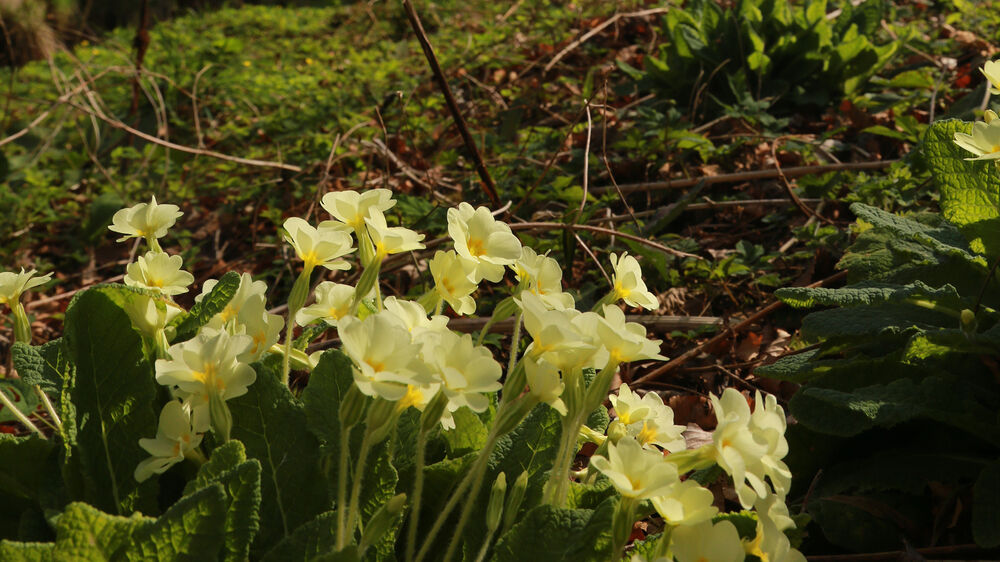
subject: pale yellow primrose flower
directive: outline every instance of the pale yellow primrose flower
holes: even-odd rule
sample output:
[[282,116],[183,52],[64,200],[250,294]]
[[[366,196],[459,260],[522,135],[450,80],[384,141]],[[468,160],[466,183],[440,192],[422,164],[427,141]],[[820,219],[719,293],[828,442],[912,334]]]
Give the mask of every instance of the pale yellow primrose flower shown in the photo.
[[193,339],[172,346],[166,351],[171,359],[158,359],[155,364],[155,377],[158,383],[171,387],[177,386],[180,395],[194,408],[195,427],[204,427],[209,415],[208,406],[213,396],[224,401],[246,394],[248,388],[256,379],[256,373],[249,365],[237,359],[253,346],[253,337],[241,334],[235,335],[204,327]]
[[437,251],[428,265],[435,283],[435,292],[449,304],[456,313],[466,315],[474,313],[476,308],[476,303],[471,294],[478,288],[478,284],[472,277],[475,267],[475,263],[462,258],[453,251]]
[[524,360],[525,372],[530,393],[541,401],[548,404],[554,409],[564,416],[569,412],[561,397],[566,385],[561,379],[559,371],[556,367],[547,361],[526,356]]
[[661,340],[651,340],[646,337],[646,328],[640,324],[632,322],[627,322],[623,311],[616,306],[612,305],[604,305],[603,316],[597,326],[597,334],[600,342],[608,352],[610,362],[623,363],[646,359],[666,360],[666,358],[659,354]]
[[123,307],[136,329],[137,329],[148,337],[152,337],[183,311],[180,307],[165,303],[162,311],[158,309],[156,299],[145,295],[134,294],[127,299]]
[[711,491],[703,487],[693,480],[679,481],[670,488],[669,492],[651,499],[653,506],[669,525],[694,525],[710,520],[717,514],[718,510],[713,504],[714,496]]
[[526,285],[526,290],[539,296],[548,308],[560,310],[575,307],[575,301],[571,294],[562,291],[562,270],[558,261],[545,255],[538,255],[532,248],[525,246],[519,259],[510,266],[513,270],[518,281]]
[[365,219],[374,247],[377,259],[382,259],[386,256],[426,248],[421,242],[425,235],[403,227],[388,227],[383,212],[373,207]]
[[250,363],[260,360],[271,347],[278,342],[279,337],[284,325],[284,320],[282,316],[268,313],[264,297],[259,295],[253,295],[240,309],[234,328],[234,333],[249,335],[252,339],[252,345],[242,354],[238,358],[241,362]]
[[574,321],[575,317],[583,316],[580,312],[573,309],[561,310],[548,310],[539,296],[529,292],[523,292],[516,301],[522,308],[524,326],[534,341],[525,349],[525,355],[537,358],[542,357],[565,373],[588,362],[597,349],[588,336],[589,332],[580,330]]
[[336,219],[349,227],[353,232],[365,227],[365,220],[373,209],[382,212],[386,211],[395,205],[396,201],[391,199],[393,193],[387,189],[374,189],[361,193],[354,191],[331,192],[324,195],[321,202],[322,207]]
[[42,285],[50,281],[52,277],[52,273],[36,277],[37,271],[33,269],[27,272],[22,267],[20,273],[6,272],[0,272],[0,304],[9,304],[12,308],[14,303],[18,302],[22,294],[26,291]]
[[612,276],[613,290],[616,299],[622,299],[630,306],[654,310],[659,307],[659,303],[655,295],[648,291],[642,277],[641,269],[637,260],[625,252],[619,257],[613,253],[609,256],[614,271]]
[[770,449],[763,439],[758,439],[750,427],[751,413],[745,397],[735,389],[726,388],[721,397],[710,396],[718,422],[717,427],[712,436],[713,440],[712,449],[705,450],[714,456],[715,461],[733,478],[735,488],[741,504],[744,508],[748,508],[759,498],[765,497],[769,492],[766,484],[763,480],[764,467],[760,460]]
[[485,393],[495,392],[503,386],[498,382],[503,370],[486,347],[474,345],[471,334],[458,335],[450,330],[438,333],[434,352],[425,355],[430,369],[437,377],[441,384],[440,390],[449,400],[441,423],[446,428],[454,428],[454,423],[451,413],[464,406],[475,412],[483,412],[489,407],[489,399]]
[[188,286],[194,282],[194,276],[188,272],[181,269],[184,260],[178,255],[170,256],[161,252],[150,251],[143,256],[138,256],[137,261],[127,265],[127,273],[123,280],[126,285],[150,289],[170,296],[184,293],[188,291]]
[[606,475],[622,496],[635,499],[648,499],[666,494],[679,480],[679,474],[676,466],[666,461],[660,452],[643,449],[635,440],[623,439],[616,444],[608,442],[608,458],[596,455],[589,460],[592,466]]
[[964,160],[991,160],[1000,159],[1000,120],[993,120],[988,123],[978,122],[973,123],[972,135],[957,132],[954,135],[954,142],[962,148],[971,152],[977,156]]
[[784,530],[796,527],[794,522],[789,515],[787,507],[781,499],[776,496],[772,495],[757,502],[755,506],[757,517],[756,536],[751,540],[745,541],[743,546],[746,553],[757,557],[768,562],[805,562],[806,558],[797,550],[792,548],[789,540]]
[[665,406],[661,398],[654,392],[648,392],[641,398],[630,390],[626,383],[621,385],[617,396],[613,395],[609,397],[618,416],[618,421],[626,426],[628,434],[635,439],[644,447],[655,445],[672,452],[683,450],[687,447],[682,434],[686,426],[673,424],[673,410]]
[[385,298],[383,305],[386,313],[399,320],[400,324],[409,331],[414,338],[426,333],[439,333],[448,331],[448,317],[441,315],[435,315],[429,318],[426,311],[419,303],[390,296]]
[[671,551],[677,562],[743,562],[745,555],[739,534],[733,523],[724,520],[714,524],[710,521],[705,521],[697,525],[681,526],[673,530],[670,536],[671,544]]
[[760,462],[763,467],[763,474],[768,477],[777,495],[783,499],[789,490],[791,485],[792,473],[782,459],[788,454],[788,445],[785,437],[786,423],[786,418],[783,410],[773,395],[762,396],[758,390],[755,394],[755,408],[751,416],[750,427],[758,441],[766,442],[767,448],[766,453],[760,457]]
[[[240,278],[240,284],[233,296],[222,311],[214,316],[209,322],[208,326],[221,329],[232,321],[236,319],[247,302],[255,297],[266,299],[267,285],[264,281],[254,281],[249,273],[243,272]],[[195,296],[195,302],[201,302],[215,287],[219,281],[215,279],[210,279],[203,282],[201,294]]]
[[161,474],[175,464],[182,461],[186,453],[200,446],[203,436],[192,431],[190,414],[178,400],[171,400],[161,410],[156,438],[143,438],[139,440],[140,446],[153,456],[140,462],[134,472],[134,478],[140,482],[144,481],[154,474]]
[[293,246],[298,257],[304,261],[306,268],[310,270],[317,266],[322,266],[330,270],[345,270],[350,269],[350,264],[339,258],[354,251],[352,239],[343,225],[334,221],[324,221],[316,227],[311,226],[305,220],[298,217],[291,217],[285,221],[283,227],[286,232],[284,239]]
[[454,241],[455,251],[464,258],[471,260],[475,263],[474,278],[476,282],[482,279],[495,283],[503,278],[504,266],[513,264],[522,254],[521,242],[511,231],[509,226],[495,219],[486,207],[473,208],[469,203],[461,202],[458,207],[449,209],[447,214],[449,234]]
[[135,237],[156,239],[164,236],[175,223],[177,218],[183,215],[178,206],[169,204],[158,205],[154,196],[149,203],[141,203],[129,208],[119,210],[114,214],[109,230],[124,234],[117,242],[121,242]]
[[320,319],[330,326],[336,326],[339,319],[349,315],[355,294],[355,288],[349,285],[333,283],[325,280],[317,286],[315,292],[316,299],[315,303],[303,308],[297,312],[295,320],[300,326],[304,326]]
[[[360,320],[352,316],[341,318],[338,324],[338,332],[342,341],[343,350],[354,362],[353,374],[355,383],[364,394],[374,397],[378,396],[390,401],[399,401],[407,395],[409,387],[428,388],[432,381],[420,356],[421,346],[413,341],[410,333],[393,318],[385,313],[377,313]],[[432,391],[423,402],[429,401]]]
[[981,69],[980,69],[984,76],[988,79],[992,86],[990,93],[994,95],[1000,94],[1000,61],[987,61]]

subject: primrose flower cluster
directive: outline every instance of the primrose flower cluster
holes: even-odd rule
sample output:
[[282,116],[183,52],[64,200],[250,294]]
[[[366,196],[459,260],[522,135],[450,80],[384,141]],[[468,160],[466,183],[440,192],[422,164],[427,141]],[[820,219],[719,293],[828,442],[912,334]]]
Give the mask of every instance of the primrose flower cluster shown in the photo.
[[[591,458],[589,479],[595,470],[607,476],[623,498],[613,524],[616,544],[624,544],[635,520],[634,512],[640,501],[648,500],[667,526],[656,548],[656,560],[740,562],[748,555],[771,561],[805,561],[804,556],[792,547],[784,531],[795,527],[784,500],[792,477],[782,460],[788,449],[784,434],[786,422],[783,410],[772,396],[763,397],[758,391],[755,397],[756,409],[752,411],[743,395],[729,387],[720,397],[710,396],[718,422],[711,441],[696,449],[686,449],[682,426],[673,424],[673,413],[654,392],[639,396],[623,383],[617,395],[610,398],[617,416],[608,428],[606,437],[584,431],[584,438],[599,444],[598,452]],[[712,492],[699,484],[693,477],[683,478],[686,473],[718,465],[732,477],[741,507],[755,510],[757,520],[756,533],[752,538],[741,538],[732,522],[720,518]],[[632,562],[645,560],[637,555]]]
[[[628,320],[620,304],[654,310],[659,303],[643,282],[639,261],[626,253],[609,255],[612,272],[610,290],[588,311],[577,310],[573,295],[563,290],[562,269],[555,259],[523,246],[508,226],[485,208],[462,203],[446,213],[451,244],[423,261],[431,279],[426,292],[414,300],[382,294],[378,275],[392,255],[426,249],[423,235],[401,226],[390,226],[385,213],[395,205],[390,190],[328,192],[320,202],[330,218],[314,224],[298,216],[285,219],[282,235],[303,265],[289,295],[287,321],[267,309],[267,285],[245,273],[226,282],[233,293],[223,308],[183,342],[177,335],[184,311],[173,298],[189,291],[194,279],[179,256],[166,253],[158,243],[182,214],[176,205],[158,204],[155,199],[115,213],[110,229],[147,246],[126,268],[127,299],[122,305],[155,360],[155,380],[167,388],[171,397],[161,408],[156,436],[140,439],[138,445],[151,455],[136,466],[134,478],[141,482],[184,460],[205,463],[202,442],[209,431],[218,443],[228,441],[234,424],[227,401],[246,394],[259,374],[252,364],[274,354],[283,361],[279,376],[286,385],[293,367],[309,371],[318,365],[322,351],[308,356],[293,337],[296,324],[312,334],[334,329],[351,364],[352,386],[340,406],[341,437],[336,534],[337,551],[353,543],[361,507],[360,477],[347,487],[351,428],[362,423],[365,431],[352,470],[360,474],[374,445],[389,437],[400,415],[411,407],[420,412],[412,495],[388,502],[396,514],[410,501],[406,559],[422,560],[453,509],[463,507],[452,536],[460,537],[484,480],[492,448],[542,402],[559,413],[561,428],[556,456],[543,489],[542,504],[564,507],[573,478],[586,485],[607,477],[621,496],[612,531],[617,551],[623,551],[641,503],[647,500],[667,525],[655,553],[665,560],[741,560],[748,554],[771,562],[804,560],[783,532],[795,526],[784,503],[792,476],[782,460],[787,452],[784,412],[773,396],[755,395],[755,410],[732,388],[711,399],[719,423],[709,444],[690,450],[672,412],[655,393],[638,394],[625,385],[609,398],[617,416],[601,434],[584,424],[607,398],[612,381],[622,363],[665,359],[642,325]],[[483,412],[496,408],[485,443],[417,552],[424,452],[431,431],[456,427],[458,410]],[[721,516],[712,492],[698,483],[697,474],[718,467],[731,476],[740,506],[756,511],[757,533],[741,538],[734,525]],[[484,282],[498,284],[495,291],[505,294],[477,338],[450,330],[445,305],[458,316],[477,313],[476,292]],[[527,485],[526,472],[518,479],[504,507],[506,477],[502,473],[493,484],[489,509],[487,548],[495,532],[512,524]],[[50,279],[23,272],[0,274],[0,303],[9,304],[30,340],[20,294]],[[515,323],[508,365],[502,366],[482,341],[491,324],[512,317]],[[588,467],[578,473],[570,470],[582,440],[599,445]],[[354,285],[323,279],[313,284],[315,270],[331,276],[359,265],[361,271]],[[204,307],[222,280],[207,279],[195,301]],[[451,558],[458,543],[453,539],[444,558]],[[510,272],[513,283],[501,284]]]

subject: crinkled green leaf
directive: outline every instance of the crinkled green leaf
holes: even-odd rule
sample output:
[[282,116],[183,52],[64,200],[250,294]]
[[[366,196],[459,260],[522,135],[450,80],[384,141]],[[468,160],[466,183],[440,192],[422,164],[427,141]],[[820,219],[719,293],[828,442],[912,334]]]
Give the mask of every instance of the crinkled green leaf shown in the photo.
[[183,314],[174,320],[171,325],[176,327],[176,335],[173,340],[174,343],[187,340],[194,336],[200,328],[209,322],[213,316],[225,310],[226,306],[239,288],[241,277],[239,273],[232,271],[225,274],[205,297],[199,302],[195,304],[187,314]]
[[280,381],[277,373],[257,362],[257,379],[245,395],[228,401],[233,419],[232,437],[244,443],[248,457],[257,459],[262,466],[261,487],[262,496],[260,530],[253,547],[256,553],[264,552],[303,523],[329,507],[325,479],[320,468],[320,443],[306,427],[306,416],[302,405]]
[[141,485],[132,476],[136,466],[149,455],[139,447],[138,439],[155,437],[158,423],[157,395],[160,389],[154,378],[153,367],[144,355],[141,340],[120,304],[126,297],[124,290],[115,286],[99,286],[77,294],[66,311],[65,338],[70,357],[76,366],[75,385],[71,392],[72,403],[76,406],[77,446],[79,474],[83,476],[78,497],[98,508],[112,513],[155,512],[155,480],[151,479]]
[[212,456],[199,470],[195,478],[187,483],[184,492],[187,496],[203,488],[216,484],[221,484],[226,492],[226,500],[223,560],[235,561],[246,560],[249,555],[249,548],[260,526],[261,482],[261,466],[257,459],[246,460],[245,450],[241,442],[233,440],[212,451]]
[[66,352],[62,338],[45,343],[40,346],[31,346],[17,341],[11,349],[14,366],[21,378],[27,383],[40,386],[43,390],[50,394],[58,394],[71,367]]
[[[514,430],[499,439],[488,464],[487,478],[490,483],[502,472],[515,479],[523,471],[528,471],[529,481],[523,509],[532,508],[541,499],[541,490],[547,478],[547,473],[554,461],[560,438],[562,417],[553,409],[544,403],[534,408]],[[484,485],[483,500],[488,496],[489,487]]]
[[974,539],[979,546],[986,548],[994,548],[1000,545],[1000,460],[986,467],[979,476],[973,490],[973,505],[972,524]]
[[310,562],[316,556],[330,552],[336,547],[336,531],[337,523],[335,511],[329,511],[320,514],[312,520],[298,527],[292,534],[281,541],[264,556],[263,562]]
[[230,471],[235,469],[247,460],[244,444],[237,440],[232,440],[212,450],[210,458],[199,469],[194,479],[188,481],[184,489],[185,496],[216,482]]
[[863,282],[856,285],[836,289],[820,288],[791,287],[778,289],[774,294],[784,303],[796,308],[807,308],[819,306],[853,306],[879,304],[889,302],[900,302],[909,299],[928,299],[940,304],[944,304],[954,307],[965,304],[955,288],[949,285],[938,288],[932,288],[921,282],[917,282],[904,286],[892,284],[871,282]]
[[5,540],[0,540],[0,559],[9,562],[46,562],[52,559],[52,554],[54,547],[54,543],[38,543],[36,542],[28,543]]
[[789,405],[790,411],[805,427],[823,433],[848,437],[874,427],[891,427],[914,418],[926,418],[961,428],[990,442],[1000,445],[1000,433],[996,413],[979,401],[976,392],[969,386],[955,384],[940,377],[932,376],[919,381],[900,379],[885,385],[877,385],[855,389],[849,392],[815,387],[804,387],[794,396]]
[[616,496],[617,492],[611,482],[607,477],[600,475],[595,483],[587,485],[574,481],[571,482],[567,499],[567,507],[581,509],[594,509],[601,503],[610,497]]
[[125,553],[126,560],[164,560],[187,561],[215,560],[224,540],[224,532],[227,499],[222,484],[213,484],[179,500],[154,522],[136,529],[131,538],[132,543]]
[[612,519],[617,503],[616,498],[609,498],[600,504],[597,509],[566,509],[545,505],[536,507],[527,513],[505,534],[497,542],[492,560],[496,562],[521,562],[527,560],[544,560],[548,562],[568,562],[605,561],[615,559],[617,554],[611,552],[612,547],[610,534]]
[[941,209],[944,217],[961,228],[974,251],[996,255],[1000,250],[1000,231],[998,227],[1000,215],[1000,176],[993,160],[969,161],[965,159],[976,156],[954,143],[955,132],[970,134],[972,123],[955,120],[945,120],[932,123],[927,129],[921,145],[923,156],[941,191]]
[[138,531],[151,525],[154,520],[137,513],[128,518],[108,514],[82,502],[75,502],[68,505],[57,521],[55,546],[52,551],[52,560],[81,560],[94,561],[117,560],[124,558],[126,550],[134,546],[133,535]]
[[912,330],[922,331],[936,329],[943,326],[952,326],[957,324],[957,320],[943,313],[912,305],[891,303],[885,304],[818,311],[807,316],[802,322],[802,337],[808,341],[824,338],[843,336],[875,336],[881,334],[899,334]]
[[931,250],[941,255],[985,266],[987,262],[980,256],[976,256],[970,253],[968,244],[958,231],[951,225],[932,226],[873,207],[858,203],[853,203],[850,210],[859,218],[870,223],[876,227],[883,228],[905,239],[911,239],[925,245]]

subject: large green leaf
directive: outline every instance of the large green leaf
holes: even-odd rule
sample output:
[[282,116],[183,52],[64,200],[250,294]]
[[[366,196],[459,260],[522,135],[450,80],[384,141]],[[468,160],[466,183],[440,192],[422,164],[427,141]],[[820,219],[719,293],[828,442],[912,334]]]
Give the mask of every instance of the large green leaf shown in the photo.
[[249,555],[250,546],[259,528],[261,496],[261,466],[257,459],[246,460],[245,450],[241,442],[233,440],[212,451],[212,456],[199,470],[195,478],[187,483],[184,492],[188,495],[215,484],[221,484],[226,492],[226,503],[224,532],[225,538],[222,559],[230,561],[246,560]]
[[78,496],[94,506],[112,513],[155,512],[155,480],[150,480],[140,486],[132,476],[137,464],[149,455],[138,446],[139,439],[155,435],[158,423],[156,400],[160,388],[155,381],[152,366],[143,354],[142,342],[120,304],[125,298],[124,290],[113,286],[100,286],[75,295],[66,312],[65,337],[69,354],[76,367],[75,383],[71,395],[76,411],[78,461],[83,487]]
[[996,413],[980,402],[979,397],[971,387],[932,375],[920,381],[900,379],[885,385],[876,385],[855,389],[849,392],[823,388],[805,387],[794,396],[789,405],[790,411],[804,426],[819,432],[833,435],[850,436],[875,427],[891,427],[914,418],[926,418],[961,428],[994,444],[1000,444],[1000,429],[996,422]]
[[4,540],[0,540],[0,559],[9,562],[46,562],[52,560],[53,543],[27,543]]
[[496,562],[520,562],[526,560],[544,560],[550,562],[584,562],[589,561],[600,562],[616,559],[617,554],[611,552],[612,547],[610,534],[613,515],[617,504],[617,498],[608,498],[595,509],[566,509],[545,505],[532,509],[497,542],[492,560]]
[[972,525],[974,538],[978,545],[987,548],[994,548],[1000,546],[1000,460],[986,467],[979,476],[976,482],[973,493],[973,517]]
[[965,159],[975,156],[954,143],[955,132],[970,133],[973,124],[956,120],[946,120],[933,123],[928,127],[921,146],[924,157],[941,191],[941,207],[944,217],[961,228],[975,251],[995,255],[1000,252],[1000,231],[997,227],[1000,219],[1000,174],[992,160],[980,161],[969,161]]
[[320,466],[320,443],[306,427],[306,415],[301,404],[279,380],[277,373],[257,362],[257,379],[245,395],[229,401],[233,419],[233,438],[242,441],[249,457],[257,459],[262,467],[261,485],[262,497],[260,531],[254,545],[255,552],[261,554],[301,525],[329,507],[326,484]]
[[900,335],[913,330],[932,330],[944,326],[955,326],[958,320],[944,313],[908,304],[885,303],[884,304],[825,310],[810,314],[802,322],[802,337],[808,341],[814,341],[820,338],[890,335]]
[[267,553],[263,558],[263,562],[310,562],[314,557],[331,552],[336,546],[336,529],[337,523],[335,510],[323,513],[296,529],[290,536],[286,537]]
[[819,306],[854,306],[880,304],[888,302],[901,302],[911,299],[932,300],[937,303],[949,305],[954,308],[966,305],[955,288],[949,285],[938,288],[932,288],[921,282],[917,282],[904,286],[884,283],[863,282],[856,285],[836,289],[820,288],[791,287],[778,289],[775,294],[784,303],[797,308],[807,308]]
[[136,529],[132,534],[131,543],[125,552],[125,559],[134,561],[157,560],[188,561],[214,560],[223,543],[226,507],[226,494],[221,484],[213,484],[179,500],[161,516],[153,522]]
[[238,290],[240,285],[241,277],[239,273],[231,271],[226,273],[205,297],[199,302],[195,304],[187,314],[179,316],[172,324],[176,327],[176,335],[173,340],[174,343],[187,340],[194,336],[200,328],[209,322],[213,316],[225,310],[226,306]]
[[133,546],[132,536],[135,532],[151,524],[154,520],[137,514],[128,518],[107,514],[83,502],[75,502],[68,505],[64,512],[59,516],[56,526],[56,540],[52,555],[53,560],[83,560],[92,561],[119,560],[123,558],[126,550]]
[[34,435],[26,437],[16,437],[0,433],[0,493],[7,494],[29,500],[37,500],[40,488],[47,485],[54,487],[55,483],[48,482],[46,478],[51,478],[48,468],[55,444],[50,440],[38,437]]
[[456,425],[454,429],[442,431],[449,450],[449,456],[453,458],[462,456],[466,454],[480,450],[486,443],[488,431],[485,425],[479,417],[467,407],[463,407],[453,413],[453,417]]

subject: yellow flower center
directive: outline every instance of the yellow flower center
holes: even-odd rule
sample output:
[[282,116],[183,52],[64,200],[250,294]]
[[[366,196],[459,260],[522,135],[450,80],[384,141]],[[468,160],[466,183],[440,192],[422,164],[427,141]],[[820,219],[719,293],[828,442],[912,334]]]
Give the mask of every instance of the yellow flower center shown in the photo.
[[450,295],[454,293],[454,287],[450,281],[446,278],[441,279],[441,284],[446,294]]
[[424,398],[423,393],[420,389],[411,385],[407,385],[407,391],[403,398],[401,398],[397,405],[398,409],[403,410],[411,406],[416,406],[422,403]]
[[370,360],[366,358],[365,363],[367,364],[376,372],[380,372],[384,370],[385,366],[384,362]]
[[616,280],[614,286],[614,292],[616,299],[627,298],[629,297],[632,291],[629,289],[622,286],[620,282]]
[[636,439],[643,445],[647,445],[655,439],[657,434],[655,427],[650,427],[648,422],[643,422],[643,426],[639,433],[636,435]]
[[217,367],[213,364],[209,364],[204,367],[205,371],[194,371],[192,374],[193,378],[203,384],[209,389],[215,388],[213,389],[220,391],[224,390],[224,382],[216,376],[217,372]]
[[992,146],[989,152],[987,153],[992,154],[999,152],[1000,152],[1000,145],[992,145]]
[[148,285],[151,287],[155,287],[160,288],[164,287],[165,283],[164,279],[158,278],[150,278],[148,281]]
[[321,261],[313,250],[302,256],[301,256],[307,268],[313,268],[321,263]]
[[234,317],[235,317],[238,311],[234,309],[231,305],[227,305],[224,310],[220,313],[222,318],[223,322],[227,322]]
[[481,239],[470,239],[468,245],[469,252],[473,257],[477,257],[481,256],[485,254],[484,243]]

